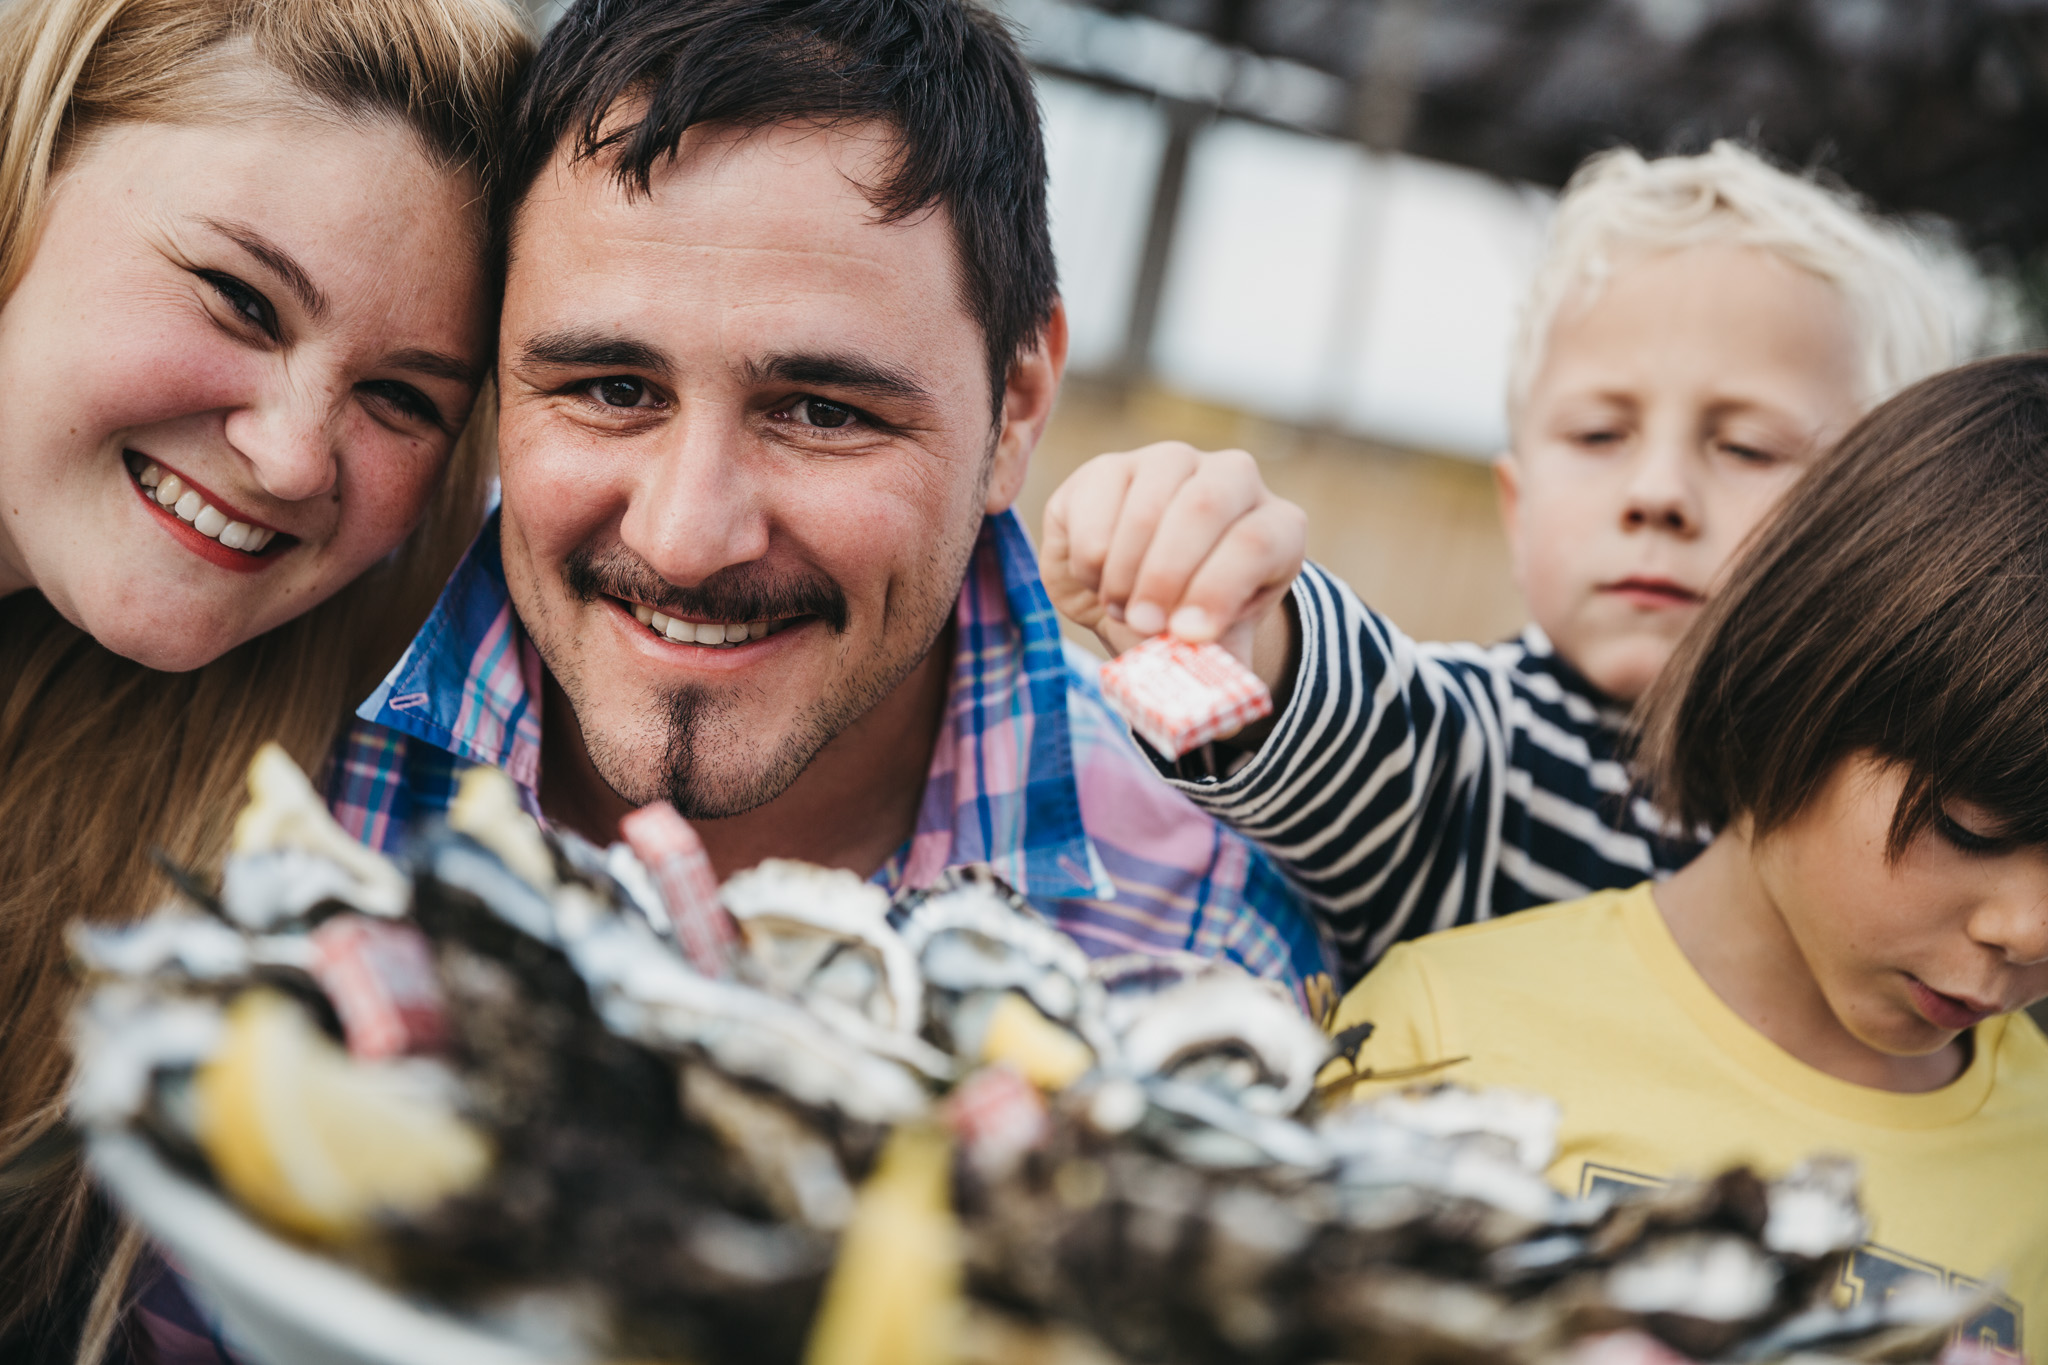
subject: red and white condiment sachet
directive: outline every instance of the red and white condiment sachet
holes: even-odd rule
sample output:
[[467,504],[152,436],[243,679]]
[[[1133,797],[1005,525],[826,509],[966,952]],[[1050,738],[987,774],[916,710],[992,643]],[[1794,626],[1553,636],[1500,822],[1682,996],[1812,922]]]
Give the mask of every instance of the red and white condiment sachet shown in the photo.
[[742,940],[738,925],[720,898],[719,881],[699,835],[667,801],[657,801],[624,817],[620,823],[621,835],[655,881],[680,948],[693,967],[707,976],[729,977]]
[[1272,697],[1258,677],[1217,643],[1196,644],[1165,635],[1153,637],[1102,666],[1099,685],[1110,704],[1153,748],[1174,759],[1271,713]]
[[312,975],[334,1006],[351,1053],[366,1060],[435,1051],[445,1042],[446,1026],[441,993],[430,946],[424,935],[414,926],[348,913],[327,918],[310,936],[314,952]]

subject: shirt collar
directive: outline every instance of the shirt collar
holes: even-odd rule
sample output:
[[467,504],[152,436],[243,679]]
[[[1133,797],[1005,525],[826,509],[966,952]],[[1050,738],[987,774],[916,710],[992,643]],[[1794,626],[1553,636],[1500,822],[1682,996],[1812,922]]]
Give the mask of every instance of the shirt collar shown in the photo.
[[1630,707],[1614,700],[1595,686],[1558,652],[1545,631],[1537,623],[1531,622],[1525,626],[1520,639],[1532,666],[1550,675],[1568,692],[1575,694],[1591,706],[1601,726],[1618,735],[1626,729],[1630,720]]
[[[1035,553],[1014,511],[985,518],[955,614],[955,657],[944,718],[911,844],[880,875],[912,885],[926,884],[947,867],[985,862],[1020,891],[1035,898],[1113,898],[1114,890],[1083,825],[1067,702],[1070,675],[1054,610],[1041,583]],[[503,767],[531,795],[538,787],[540,663],[513,611],[501,561],[499,513],[494,510],[401,660],[358,710],[358,716],[436,746],[466,761]]]
[[955,614],[956,646],[948,698],[912,843],[880,875],[886,884],[926,886],[948,867],[985,863],[1020,892],[1036,900],[1114,898],[1113,885],[1083,823],[1067,697],[1072,680],[1053,607],[1041,583],[1036,556],[1016,515],[1008,511],[985,520]]
[[540,749],[539,704],[540,663],[514,613],[505,580],[500,549],[500,512],[493,510],[401,660],[357,711],[358,716],[446,750],[464,761],[501,767],[527,790],[538,789]]

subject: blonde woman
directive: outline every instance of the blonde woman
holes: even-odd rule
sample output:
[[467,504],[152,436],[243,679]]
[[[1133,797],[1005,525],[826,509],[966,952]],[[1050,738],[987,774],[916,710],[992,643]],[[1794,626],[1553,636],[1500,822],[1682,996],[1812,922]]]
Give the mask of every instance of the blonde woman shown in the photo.
[[71,994],[61,932],[71,918],[134,916],[161,894],[151,851],[202,869],[216,864],[247,756],[270,737],[316,767],[348,707],[391,660],[466,544],[479,515],[489,433],[469,429],[491,361],[496,267],[488,208],[499,121],[531,47],[519,14],[500,0],[9,0],[0,11],[0,765],[0,1358],[94,1359],[105,1350],[137,1250],[96,1203],[57,1118],[68,1067],[62,1023]]

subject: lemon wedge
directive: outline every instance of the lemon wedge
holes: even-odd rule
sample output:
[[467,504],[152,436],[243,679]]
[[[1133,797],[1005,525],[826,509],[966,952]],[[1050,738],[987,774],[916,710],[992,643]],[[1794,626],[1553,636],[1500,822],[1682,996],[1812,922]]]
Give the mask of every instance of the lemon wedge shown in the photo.
[[1081,1039],[1043,1015],[1017,992],[1004,992],[989,1015],[980,1049],[980,1060],[985,1063],[1007,1063],[1040,1089],[1055,1092],[1065,1089],[1095,1065],[1094,1051]]
[[875,1169],[861,1187],[805,1351],[804,1365],[944,1365],[956,1359],[956,1336],[964,1310],[961,1293],[960,1232],[951,1204],[951,1146],[943,1130],[910,1126],[896,1129],[886,1141]]
[[196,1076],[200,1144],[225,1188],[249,1209],[282,1228],[322,1241],[343,1241],[364,1231],[378,1213],[416,1214],[479,1181],[491,1166],[488,1143],[443,1100],[390,1066],[356,1062],[318,1030],[300,1007],[275,991],[251,990],[238,997],[229,1008],[225,1046]]

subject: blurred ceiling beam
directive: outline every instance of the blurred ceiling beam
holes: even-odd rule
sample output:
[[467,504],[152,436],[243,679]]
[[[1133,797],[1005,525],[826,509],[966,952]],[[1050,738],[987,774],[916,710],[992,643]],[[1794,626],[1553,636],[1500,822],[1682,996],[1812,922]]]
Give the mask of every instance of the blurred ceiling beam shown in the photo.
[[1939,212],[1958,223],[1972,243],[2027,256],[2048,246],[2048,0],[1100,0],[1093,6],[1062,0],[1007,0],[1038,61],[1055,71],[1322,135],[1338,136],[1554,187],[1590,152],[1625,142],[1651,152],[1698,150],[1716,136],[1743,136],[1786,162],[1835,173],[1887,210]]

